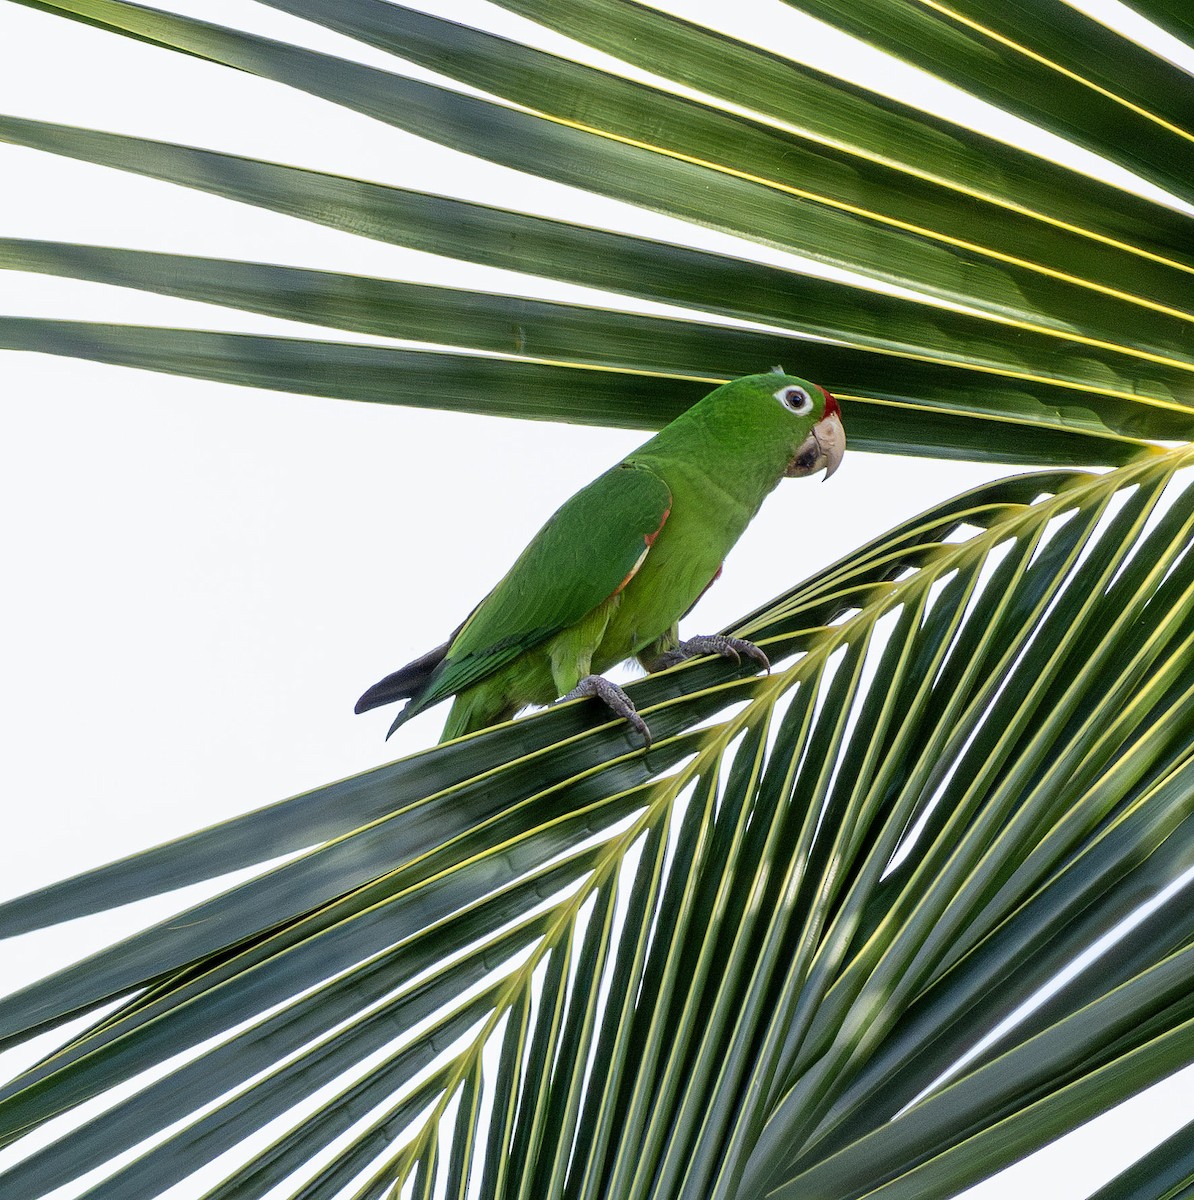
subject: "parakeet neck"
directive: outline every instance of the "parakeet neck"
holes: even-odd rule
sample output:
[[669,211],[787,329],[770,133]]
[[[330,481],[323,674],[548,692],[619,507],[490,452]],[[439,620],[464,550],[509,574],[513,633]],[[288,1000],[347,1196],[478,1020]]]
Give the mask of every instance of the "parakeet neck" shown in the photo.
[[712,429],[693,409],[628,456],[628,460],[647,466],[661,476],[672,489],[676,500],[682,494],[691,495],[694,500],[723,510],[732,523],[744,529],[782,477],[788,461],[788,449],[770,440],[760,440],[751,429]]

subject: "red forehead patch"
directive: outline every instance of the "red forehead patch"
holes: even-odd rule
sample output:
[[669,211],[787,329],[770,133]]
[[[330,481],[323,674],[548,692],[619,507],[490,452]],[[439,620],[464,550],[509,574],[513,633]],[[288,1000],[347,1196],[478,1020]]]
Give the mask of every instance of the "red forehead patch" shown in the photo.
[[837,399],[827,390],[822,387],[822,391],[826,399],[824,414],[826,418],[836,413],[840,418],[840,409]]

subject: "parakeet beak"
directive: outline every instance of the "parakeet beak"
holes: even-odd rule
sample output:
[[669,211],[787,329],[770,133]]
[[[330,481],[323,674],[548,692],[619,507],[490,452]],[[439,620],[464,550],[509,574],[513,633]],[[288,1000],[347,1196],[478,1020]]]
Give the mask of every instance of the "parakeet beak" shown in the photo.
[[836,408],[813,427],[812,431],[799,448],[784,474],[788,477],[806,477],[825,467],[826,480],[836,471],[844,455],[846,438],[840,418]]

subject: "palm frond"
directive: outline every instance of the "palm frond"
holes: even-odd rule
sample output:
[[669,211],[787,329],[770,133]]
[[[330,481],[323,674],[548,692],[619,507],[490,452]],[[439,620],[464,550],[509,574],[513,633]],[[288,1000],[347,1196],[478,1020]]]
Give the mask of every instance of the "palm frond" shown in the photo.
[[[501,98],[465,93],[237,30],[116,0],[81,0],[42,7],[294,86],[460,150],[744,238],[742,257],[711,254],[432,195],[186,147],[14,118],[0,119],[0,139],[191,186],[405,246],[686,307],[694,316],[654,329],[616,309],[599,318],[487,295],[404,292],[413,304],[444,302],[434,323],[412,316],[399,282],[282,271],[262,264],[184,260],[10,241],[2,248],[6,266],[120,283],[280,315],[289,305],[264,289],[297,285],[313,316],[337,328],[452,345],[500,358],[491,387],[469,389],[473,409],[590,421],[662,426],[706,384],[738,375],[756,348],[799,353],[804,371],[851,400],[854,436],[867,448],[1017,461],[1122,464],[1144,438],[1186,440],[1191,431],[1189,216],[935,119],[910,114],[811,69],[624,0],[510,6],[635,63],[714,91],[704,99],[684,97],[381,0],[275,4]],[[192,356],[131,349],[154,336],[145,330],[9,324],[0,345],[44,350],[325,395],[329,384],[282,360],[309,347],[237,342]],[[754,256],[778,249],[862,277],[849,285],[765,264]],[[544,363],[616,372],[619,378],[583,383],[571,403],[537,369]],[[700,312],[765,323],[785,333],[712,337]],[[528,370],[542,385],[536,405],[512,411],[501,399],[522,389]],[[353,398],[418,402],[387,380]],[[503,332],[476,327],[476,309],[495,313],[504,302],[510,317]],[[1049,431],[1049,445],[1022,449],[1025,423]],[[1135,85],[1162,93],[1168,78],[1160,67]],[[620,411],[603,393],[640,387]],[[418,374],[410,353],[395,369]],[[829,136],[826,114],[845,126]]]
[[1191,1147],[1191,1138],[1194,1131],[1188,1124],[1094,1195],[1091,1200],[1148,1200],[1158,1196],[1177,1196],[1194,1181],[1194,1152]]
[[5,931],[69,917],[286,851],[284,863],[6,1000],[0,1011],[9,1040],[115,1002],[93,1025],[0,1092],[0,1118],[10,1140],[153,1069],[167,1074],[10,1169],[7,1186],[37,1196],[186,1121],[87,1195],[151,1194],[187,1175],[336,1080],[340,1098],[291,1128],[235,1172],[237,1195],[256,1195],[351,1127],[351,1139],[300,1192],[333,1195],[370,1171],[386,1189],[420,1171],[463,1180],[463,1158],[490,1165],[485,1194],[637,1195],[862,1194],[888,1178],[895,1194],[945,1195],[1187,1060],[1189,925],[1175,920],[1127,935],[1120,971],[1080,975],[1041,1012],[975,1059],[943,1090],[938,1080],[971,1050],[975,1029],[993,1027],[1123,915],[1123,898],[1188,856],[1193,698],[1185,669],[1194,632],[1194,491],[1158,505],[1190,453],[1182,449],[1102,475],[1057,472],[1007,479],[926,513],[744,620],[736,631],[766,646],[778,669],[758,679],[703,661],[631,685],[658,738],[647,756],[615,722],[589,732],[581,703],[512,723],[70,881],[53,893],[0,908]]

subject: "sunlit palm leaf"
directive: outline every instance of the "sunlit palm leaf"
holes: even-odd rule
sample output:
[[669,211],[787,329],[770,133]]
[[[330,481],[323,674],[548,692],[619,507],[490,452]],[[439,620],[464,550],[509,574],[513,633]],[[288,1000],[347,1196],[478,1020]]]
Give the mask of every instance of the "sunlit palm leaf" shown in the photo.
[[1194,1182],[1194,1122],[1185,1126],[1125,1172],[1093,1195],[1091,1200],[1154,1200],[1158,1197],[1175,1198],[1184,1194]]
[[[8,318],[0,326],[0,344],[254,385],[378,402],[447,407],[517,416],[553,416],[566,411],[572,421],[657,429],[706,392],[710,384],[752,372],[761,362],[799,360],[801,369],[852,401],[851,441],[857,448],[1072,465],[1100,462],[1120,465],[1142,448],[1141,437],[1183,439],[1191,430],[1191,416],[1181,404],[1137,394],[1129,374],[1115,384],[1105,370],[1095,384],[1092,360],[1068,377],[1051,349],[1052,376],[1034,373],[1022,352],[1020,373],[995,402],[986,393],[991,376],[1010,372],[978,357],[976,340],[967,342],[968,357],[926,359],[891,341],[846,345],[726,326],[294,268],[9,239],[0,243],[0,265],[146,289],[341,328],[426,342],[460,341],[470,349],[504,355],[488,367],[476,360],[366,346]],[[474,387],[434,388],[431,373],[448,382],[454,370],[469,374]],[[1029,440],[1022,435],[1026,423],[1040,428]],[[820,296],[809,295],[810,309],[821,311]],[[801,332],[827,331],[810,320]],[[897,377],[907,391],[892,390]]]
[[[968,1064],[956,1084],[889,1119],[970,1049],[977,1029],[997,1023],[1123,913],[1121,897],[1189,855],[1183,832],[1194,817],[1194,694],[1184,672],[1194,631],[1194,492],[1156,507],[1185,450],[1101,476],[1050,474],[1007,480],[925,514],[742,622],[780,664],[770,676],[738,678],[722,663],[701,662],[631,685],[659,740],[646,756],[617,725],[559,740],[587,722],[579,704],[493,730],[356,781],[352,791],[371,808],[323,808],[341,836],[8,1000],[3,1011],[10,1038],[130,992],[129,1001],[1,1093],[0,1117],[11,1138],[213,1037],[220,1043],[11,1170],[6,1180],[23,1195],[39,1196],[230,1092],[230,1096],[87,1195],[152,1195],[381,1051],[389,1056],[237,1174],[237,1195],[255,1195],[354,1123],[354,1139],[315,1174],[330,1196],[364,1170],[390,1186],[406,1172],[448,1170],[472,1144],[499,1195],[753,1195],[793,1178],[794,1193],[853,1196],[907,1174],[911,1194],[944,1196],[1186,1060],[1188,921],[1139,933],[1144,959],[1125,955],[1126,972],[1079,976],[1042,1017]],[[263,819],[248,817],[116,868],[120,890],[96,894],[112,867],[64,886],[54,918],[169,887],[172,862],[195,877],[196,845],[216,838],[265,858],[286,845],[244,836]],[[440,791],[419,766],[470,753],[473,745],[508,764]],[[305,843],[303,797],[267,818],[297,824],[289,846]],[[21,900],[0,910],[10,929],[28,925]],[[708,726],[693,723],[736,699],[746,706]],[[548,787],[529,797],[520,776],[531,765]],[[384,1148],[405,1130],[416,1139],[396,1160]]]
[[1181,0],[1137,0],[1135,9],[1164,29],[1166,29],[1178,37],[1188,37],[1194,30],[1194,18]]
[[[379,0],[277,4],[504,97],[500,104],[249,34],[114,0],[81,0],[42,6],[286,82],[462,150],[705,224],[919,292],[926,300],[902,299],[751,263],[396,189],[187,148],[10,118],[0,121],[0,138],[168,179],[404,245],[769,324],[831,342],[799,345],[801,370],[858,402],[860,446],[1036,462],[1124,462],[1112,440],[1065,447],[1069,431],[1185,440],[1192,430],[1189,218],[987,140],[974,145],[953,129],[955,177],[927,172],[916,155],[944,156],[947,136],[896,138],[926,126],[798,66],[622,0],[519,8],[615,52],[694,82],[691,65],[727,50],[706,86],[737,84],[735,96],[765,114],[756,118],[639,84]],[[704,330],[669,328],[671,351],[651,351],[641,323],[615,312],[563,346],[544,309],[508,323],[504,338],[474,332],[473,312],[494,297],[464,297],[431,328],[385,306],[375,280],[352,310],[324,302],[311,315],[340,327],[538,359],[673,375],[719,380],[742,372],[749,342],[726,354],[712,338],[703,354],[681,357]],[[7,243],[4,256],[10,265],[125,283],[282,315],[287,303],[262,301],[265,266],[249,295],[250,264],[195,264],[173,275],[163,260]],[[5,346],[41,341],[45,349],[186,372],[189,360],[120,351],[132,333],[10,327]],[[195,364],[199,375],[328,394],[310,374],[270,365],[271,352],[242,341],[243,367]],[[519,414],[625,423],[611,403],[539,390],[539,400]],[[850,115],[846,140],[816,129],[817,108],[768,115],[766,101],[791,104],[802,88],[821,89],[820,102]],[[660,379],[654,406],[635,397],[636,425],[661,425],[697,395]],[[993,156],[1014,173],[1022,195],[976,185],[973,169]],[[1067,432],[1053,444],[1016,453],[1012,446],[1024,422]],[[493,401],[485,388],[468,389],[475,410],[510,412],[500,381]],[[323,275],[318,284],[344,294],[355,283]],[[630,355],[619,353],[620,333],[634,339]]]
[[[731,375],[696,377],[560,362],[471,356],[325,341],[0,316],[0,346],[71,355],[117,365],[141,367],[217,381],[348,399],[528,418],[556,418],[567,412],[573,422],[657,429]],[[918,401],[898,394],[866,400],[839,389],[835,394],[850,404],[851,442],[855,448],[1004,462],[1012,457],[1031,464],[1121,464],[1155,447],[1134,437],[1112,433],[1088,410],[1051,411],[1027,395],[1015,394],[1019,412],[958,412],[947,405],[929,407],[924,388]],[[801,354],[800,368],[813,373]]]
[[[1037,304],[1058,316],[1078,297],[1065,287],[1050,292],[1046,281],[1073,268],[1067,281],[1159,310],[1168,290],[1188,319],[1190,261],[1184,255],[1166,272],[1161,261],[1125,255],[1116,247],[1004,210],[962,209],[938,187],[858,158],[843,172],[839,155],[811,155],[804,142],[778,130],[377,0],[345,4],[293,3],[276,6],[314,18],[535,111],[527,115],[459,97],[349,63],[264,42],[190,23],[169,22],[170,34],[180,45],[356,107],[389,122],[521,169],[586,186],[869,273],[981,307],[981,286],[991,286],[991,306],[997,311],[1014,310],[1019,303],[993,279],[964,272],[964,292],[954,292],[949,281],[957,272],[923,245],[922,238],[973,251],[980,257],[1039,274]],[[695,167],[705,172],[698,197],[684,184]],[[1098,298],[1091,295],[1082,310],[1084,322],[1093,326]],[[1043,263],[1024,257],[1033,238],[1042,243]],[[921,240],[890,236],[905,230],[921,234]],[[1133,297],[1129,280],[1138,277],[1141,292]],[[814,202],[793,206],[783,197]],[[479,106],[456,113],[458,103]],[[985,231],[990,244],[974,240]]]
[[[876,105],[874,94],[821,69],[817,61],[796,47],[758,48],[631,0],[572,0],[564,6],[548,0],[502,0],[501,6],[541,22],[626,61],[731,104],[746,106],[815,145],[836,148],[859,166],[879,163],[895,174],[933,182],[968,200],[979,200],[1088,237],[1189,263],[1188,222],[1183,216],[1013,146],[1004,145],[949,119],[889,101]],[[956,23],[925,19],[933,38],[949,24],[954,42],[958,41]],[[1022,111],[1014,94],[1002,106],[1012,113]],[[857,8],[842,4],[843,20],[852,20]],[[1135,48],[1117,38],[1116,50],[1131,53]],[[962,89],[972,93],[979,84],[968,80]]]
[[798,7],[916,64],[1005,109],[1022,113],[1036,124],[1120,163],[1188,201],[1194,198],[1190,183],[1194,154],[1194,109],[1187,77],[1181,68],[1122,37],[1064,3],[1043,5],[1020,0],[860,0],[802,0]]

